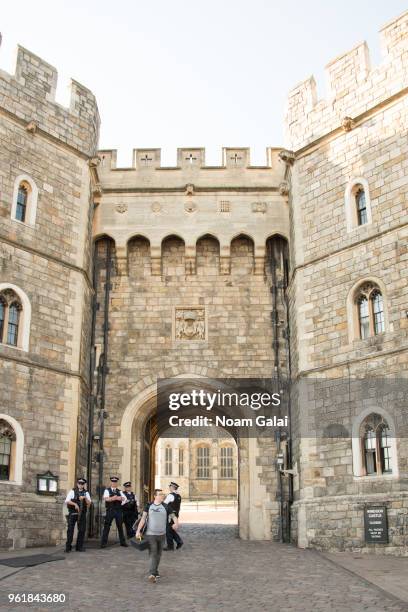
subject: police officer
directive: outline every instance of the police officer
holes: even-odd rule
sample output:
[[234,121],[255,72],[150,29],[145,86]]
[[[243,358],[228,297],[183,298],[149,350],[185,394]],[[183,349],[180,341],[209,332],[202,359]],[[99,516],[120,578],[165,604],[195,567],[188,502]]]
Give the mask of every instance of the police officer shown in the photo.
[[116,486],[119,479],[116,475],[110,477],[111,486],[105,489],[103,496],[106,508],[106,513],[100,547],[105,548],[107,544],[110,528],[113,520],[115,519],[116,524],[121,546],[127,547],[128,545],[125,540],[123,529],[122,504],[127,502],[126,496]]
[[138,517],[138,501],[135,495],[131,490],[131,482],[130,481],[123,483],[124,490],[123,492],[127,499],[127,501],[122,503],[123,520],[128,538],[132,538],[135,534],[133,526],[136,521]]
[[[181,496],[177,491],[179,486],[176,482],[171,482],[169,486],[169,494],[165,497],[164,503],[168,505],[171,510],[175,515],[178,519],[180,510],[181,502]],[[170,551],[174,551],[174,542],[176,542],[176,549],[180,549],[183,545],[183,541],[177,532],[173,528],[174,521],[170,519],[167,524],[166,535],[167,542],[167,546],[164,550]]]
[[76,550],[82,552],[85,550],[83,545],[86,528],[86,512],[91,503],[91,499],[89,494],[85,489],[86,479],[78,477],[76,486],[69,492],[65,500],[68,509],[67,524],[67,536],[65,552],[69,553],[72,549],[72,544],[75,526],[77,523],[77,533]]

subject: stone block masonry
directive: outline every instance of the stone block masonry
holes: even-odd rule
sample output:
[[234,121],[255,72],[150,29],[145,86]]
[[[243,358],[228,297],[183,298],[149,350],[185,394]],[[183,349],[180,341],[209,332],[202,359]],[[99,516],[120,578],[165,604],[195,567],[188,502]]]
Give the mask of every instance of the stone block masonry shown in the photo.
[[[309,78],[290,94],[286,124],[288,144],[294,151],[294,163],[290,168],[291,193],[290,198],[292,275],[290,289],[293,366],[296,379],[312,385],[314,380],[327,379],[327,401],[319,400],[308,407],[300,396],[295,400],[295,464],[299,475],[295,480],[295,502],[293,508],[293,537],[300,545],[331,549],[356,549],[407,555],[408,530],[407,519],[407,441],[406,404],[390,399],[384,391],[361,398],[345,393],[345,383],[357,380],[405,379],[408,343],[406,320],[408,301],[408,279],[406,265],[408,178],[408,12],[381,29],[384,58],[379,66],[371,68],[365,42],[328,64],[330,89],[326,100],[317,101],[314,80]],[[397,440],[392,452],[394,463],[390,473],[366,475],[362,422],[370,411],[384,417]],[[361,338],[358,310],[358,290],[366,282],[379,286],[384,302],[384,328]],[[387,505],[389,524],[389,544],[365,545],[363,518],[364,505]],[[363,185],[369,212],[365,223],[352,222],[356,201],[352,185]],[[318,431],[340,426],[348,433],[345,439],[324,439]],[[302,424],[317,436],[301,435]]]
[[[57,72],[54,68],[27,50],[19,47],[15,75],[0,71],[0,281],[3,288],[12,285],[24,293],[31,310],[27,349],[0,343],[0,413],[18,423],[24,437],[21,457],[11,459],[22,463],[22,481],[13,481],[18,466],[14,465],[11,481],[0,481],[0,493],[2,500],[0,546],[8,549],[61,543],[65,530],[62,502],[68,488],[72,487],[77,473],[84,474],[86,469],[86,453],[89,341],[92,286],[90,277],[92,204],[90,158],[94,157],[99,133],[99,115],[93,94],[77,82],[72,81],[70,109],[55,103]],[[38,191],[37,205],[33,222],[22,222],[13,217],[13,199],[16,193],[16,182],[20,176],[27,177]],[[49,470],[58,477],[60,495],[47,497],[36,494],[37,476]]]

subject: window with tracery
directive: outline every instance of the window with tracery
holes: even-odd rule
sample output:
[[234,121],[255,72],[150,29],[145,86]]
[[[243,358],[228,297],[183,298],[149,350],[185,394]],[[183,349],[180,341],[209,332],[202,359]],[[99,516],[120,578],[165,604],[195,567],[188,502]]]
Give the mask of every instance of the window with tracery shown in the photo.
[[356,292],[355,301],[357,312],[359,332],[360,339],[364,339],[385,332],[384,303],[382,294],[378,286],[372,282],[367,282],[360,286]]
[[22,311],[22,305],[19,298],[13,289],[9,288],[0,292],[0,343],[7,344],[13,346],[19,346],[19,339],[20,322]]
[[362,423],[360,429],[361,450],[363,459],[362,464],[365,475],[379,475],[392,473],[391,431],[386,420],[380,414],[372,413]]

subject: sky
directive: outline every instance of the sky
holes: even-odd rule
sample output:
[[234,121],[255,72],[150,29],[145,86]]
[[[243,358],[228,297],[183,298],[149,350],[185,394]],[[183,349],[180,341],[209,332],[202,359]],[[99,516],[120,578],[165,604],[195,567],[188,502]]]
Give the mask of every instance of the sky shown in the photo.
[[0,50],[0,69],[14,73],[16,44],[24,46],[56,67],[59,74],[57,100],[67,106],[69,98],[67,86],[71,76],[93,91],[96,96],[102,121],[100,147],[118,149],[118,166],[131,166],[132,148],[161,147],[163,165],[176,165],[176,147],[205,147],[207,165],[221,165],[222,146],[247,146],[251,148],[251,164],[265,164],[265,147],[283,145],[283,119],[287,93],[299,82],[314,74],[317,81],[319,99],[325,96],[325,65],[332,59],[364,40],[369,44],[373,66],[381,61],[378,31],[382,25],[408,9],[408,3],[398,0],[189,0],[123,0],[115,2],[103,0],[14,0],[0,3],[0,31],[4,39]]

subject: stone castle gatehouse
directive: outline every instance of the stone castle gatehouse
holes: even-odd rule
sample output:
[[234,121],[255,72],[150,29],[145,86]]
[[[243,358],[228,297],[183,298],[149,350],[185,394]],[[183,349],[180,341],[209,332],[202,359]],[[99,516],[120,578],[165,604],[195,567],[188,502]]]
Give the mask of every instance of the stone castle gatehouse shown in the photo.
[[[86,475],[95,504],[90,531],[97,529],[103,511],[98,501],[109,473],[118,472],[122,482],[131,479],[140,498],[149,496],[154,482],[154,449],[163,431],[154,418],[158,378],[290,378],[292,431],[281,438],[237,439],[239,524],[241,538],[290,540],[303,547],[370,550],[407,555],[408,523],[408,413],[406,392],[408,309],[408,138],[408,12],[382,28],[383,60],[372,68],[365,42],[327,64],[329,92],[319,100],[313,76],[289,93],[285,122],[286,146],[268,148],[264,167],[252,166],[247,148],[224,148],[222,166],[208,167],[203,148],[179,148],[176,167],[162,167],[159,149],[135,149],[132,168],[117,168],[115,150],[98,150],[99,116],[95,98],[90,91],[73,80],[70,108],[55,103],[56,69],[20,46],[14,76],[0,70],[0,401],[0,547],[12,549],[60,542],[64,536],[63,497],[77,475]],[[367,509],[383,508],[387,518],[386,541],[368,543],[364,528]]]

